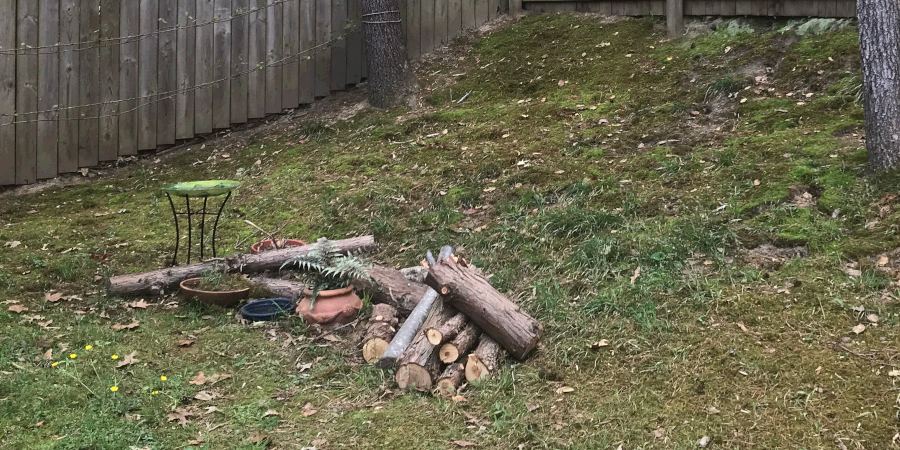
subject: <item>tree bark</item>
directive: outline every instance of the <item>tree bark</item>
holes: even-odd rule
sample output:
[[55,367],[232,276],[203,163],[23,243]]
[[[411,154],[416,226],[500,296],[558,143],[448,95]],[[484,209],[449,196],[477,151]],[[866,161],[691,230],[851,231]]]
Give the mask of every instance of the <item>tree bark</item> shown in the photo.
[[426,285],[411,281],[399,270],[381,266],[376,266],[368,270],[371,280],[354,280],[353,284],[358,290],[367,292],[371,294],[373,303],[386,303],[395,307],[404,316],[409,315],[429,289]]
[[866,142],[869,164],[873,170],[880,171],[894,168],[900,161],[900,24],[900,4],[894,0],[858,0],[857,5],[859,25],[861,59],[863,78],[863,95],[866,130]]
[[[416,333],[415,337],[397,361],[398,369],[395,377],[399,387],[403,389],[413,389],[426,392],[432,389],[434,382],[440,371],[440,362],[436,348],[428,340],[425,333]],[[447,321],[456,313],[452,308],[446,308],[439,299],[434,304],[424,324],[425,329]]]
[[409,63],[403,35],[400,10],[398,0],[362,0],[362,19],[369,78],[369,100],[371,105],[378,108],[387,108],[406,102],[410,107],[414,107],[417,101],[418,87],[411,67]]
[[464,354],[473,348],[481,334],[481,332],[475,323],[470,321],[458,334],[451,342],[446,343],[439,348],[439,356],[441,361],[448,364],[458,360]]
[[447,302],[456,308],[479,326],[483,333],[490,336],[517,359],[522,360],[534,350],[543,333],[543,326],[514,303],[491,286],[487,279],[463,261],[456,262],[451,259],[442,259],[430,269],[425,283],[442,294]]
[[447,321],[437,326],[426,329],[425,333],[429,342],[433,345],[438,346],[456,337],[457,334],[464,328],[468,321],[467,317],[462,313],[458,313]]
[[364,359],[371,364],[375,364],[385,351],[396,332],[396,328],[398,324],[397,311],[394,307],[388,304],[379,304],[374,305],[372,315],[366,329],[362,342],[363,342],[362,351]]
[[482,335],[479,345],[469,356],[466,365],[465,374],[468,381],[473,381],[486,379],[498,373],[500,368],[499,364],[502,354],[502,350],[497,342],[486,335]]
[[[256,273],[279,269],[284,262],[294,257],[304,255],[309,252],[311,245],[306,245],[248,255],[237,255],[205,261],[198,263],[135,274],[124,275],[112,277],[107,280],[107,294],[112,296],[159,295],[176,290],[179,283],[186,279],[202,276],[206,272],[214,270],[241,273]],[[334,241],[342,251],[356,251],[375,246],[373,235],[354,238]]]
[[439,378],[437,384],[437,393],[445,397],[449,397],[457,394],[459,388],[465,379],[465,365],[461,363],[453,363],[448,365]]

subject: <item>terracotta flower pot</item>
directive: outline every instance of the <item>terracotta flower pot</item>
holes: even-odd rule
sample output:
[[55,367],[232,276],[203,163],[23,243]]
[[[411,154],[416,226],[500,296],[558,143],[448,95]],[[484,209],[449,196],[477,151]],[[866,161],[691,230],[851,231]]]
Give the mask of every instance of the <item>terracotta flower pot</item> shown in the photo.
[[352,285],[341,289],[321,291],[318,296],[311,311],[309,292],[305,295],[296,308],[296,312],[301,315],[307,324],[319,324],[327,327],[331,327],[346,324],[354,320],[363,306],[362,302],[356,294]]
[[[261,252],[273,250],[275,249],[272,240],[268,239],[266,240],[260,241],[252,245],[250,250],[252,254],[256,254]],[[283,248],[297,246],[302,246],[307,244],[304,241],[292,239],[284,239],[283,242]]]
[[204,304],[225,307],[231,307],[236,305],[242,300],[249,297],[250,287],[237,290],[225,291],[205,291],[193,287],[203,279],[199,278],[191,278],[180,282],[181,295],[187,298],[195,298]]

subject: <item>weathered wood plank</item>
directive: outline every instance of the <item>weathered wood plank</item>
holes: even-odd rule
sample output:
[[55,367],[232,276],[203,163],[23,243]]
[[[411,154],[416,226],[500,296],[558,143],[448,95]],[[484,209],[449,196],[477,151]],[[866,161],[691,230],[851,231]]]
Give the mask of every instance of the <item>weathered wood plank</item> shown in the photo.
[[176,97],[174,93],[177,89],[176,50],[177,33],[174,29],[177,19],[177,0],[158,0],[159,6],[159,16],[158,21],[160,30],[158,41],[157,86],[158,91],[157,118],[157,146],[174,144],[176,139]]
[[[80,35],[81,42],[88,42],[92,44],[81,46],[80,56],[80,93],[79,100],[81,105],[96,105],[100,99],[99,86],[100,76],[98,43],[100,31],[100,21],[99,0],[82,0]],[[83,167],[93,166],[97,164],[99,159],[99,106],[85,106],[80,109],[81,117],[79,128],[79,164]]]
[[[16,144],[15,132],[16,92],[16,55],[0,53],[0,162],[0,186],[14,184],[16,180],[16,163],[11,163],[16,160],[15,150]],[[16,40],[16,10],[17,4],[16,0],[0,0],[0,10],[8,12],[0,16],[0,49],[10,51],[17,47]]]
[[330,86],[332,91],[344,90],[346,86],[347,71],[347,43],[346,34],[347,30],[345,29],[347,18],[347,0],[332,0],[332,36],[334,41],[331,47],[331,69]]
[[[158,38],[156,34],[159,24],[158,20],[159,6],[158,0],[140,0],[141,5],[140,16],[140,33],[144,36],[140,39],[139,74],[140,96],[138,114],[138,150],[148,150],[157,148],[158,110],[157,98],[158,90]],[[85,134],[85,123],[81,122],[80,134]],[[82,85],[88,81],[82,77]]]
[[300,48],[302,53],[299,57],[299,63],[298,90],[300,103],[306,104],[313,103],[315,96],[315,64],[313,48],[316,44],[316,0],[302,0],[300,4]]
[[227,129],[231,123],[230,117],[231,97],[231,86],[230,74],[232,52],[231,33],[231,0],[215,0],[215,18],[216,22],[214,28],[214,62],[213,79],[215,83],[212,90],[213,108],[213,129]]
[[331,0],[317,0],[316,5],[316,48],[314,55],[316,65],[315,78],[315,93],[316,97],[325,96],[330,93],[330,83],[331,79],[330,70],[331,48],[330,43],[332,32],[331,22],[332,7]]
[[230,121],[234,124],[247,122],[248,118],[249,76],[249,33],[250,19],[248,15],[250,0],[232,0],[232,14],[236,16],[232,23],[232,40],[230,78],[231,95],[230,93],[231,108]]
[[[348,0],[348,14],[347,21],[348,25],[352,27],[352,31],[348,37],[347,42],[347,84],[353,85],[357,84],[361,81],[362,73],[362,37],[360,25],[361,17],[361,0]],[[403,17],[406,1],[400,1],[401,9],[401,17]]]
[[475,0],[475,27],[479,27],[486,22],[487,22],[489,14],[488,10],[489,10],[488,0]]
[[[249,15],[249,32],[248,64],[250,72],[248,76],[248,119],[254,119],[264,117],[266,113],[266,71],[264,67],[266,63],[267,45],[267,14],[265,6],[269,0],[251,0],[253,11]],[[303,3],[308,3],[308,0]]]
[[769,15],[776,17],[783,16],[785,13],[784,9],[785,5],[785,0],[770,0]]
[[611,9],[610,13],[613,15],[624,15],[626,10],[625,5],[626,7],[626,2],[621,0],[613,0],[611,3]]
[[706,0],[706,9],[705,13],[708,15],[721,15],[721,0]]
[[665,16],[665,0],[650,0],[650,14],[654,16]]
[[736,16],[736,0],[721,0],[721,9],[720,14],[724,16]]
[[[139,94],[139,83],[138,79],[139,63],[139,43],[133,39],[122,41],[120,48],[120,74],[119,91],[121,99],[135,99]],[[118,154],[122,156],[133,155],[137,153],[137,107],[140,102],[136,100],[127,100],[119,103],[119,149]],[[140,33],[140,3],[136,1],[121,2],[121,11],[120,28],[122,36],[134,36]],[[66,134],[63,129],[66,122],[62,122],[60,133],[60,152],[61,162],[64,146],[64,138]],[[66,82],[61,80],[63,91],[66,89]],[[67,64],[63,63],[60,69],[65,70]],[[66,93],[61,91],[61,97],[65,98]],[[62,58],[65,62],[65,53]],[[77,1],[75,0],[62,0],[66,1]]]
[[117,0],[102,0],[100,9],[101,15],[101,32],[100,36],[102,43],[100,49],[100,100],[103,104],[99,111],[101,118],[99,122],[99,161],[115,161],[118,156],[119,123],[118,114],[120,104],[116,101],[121,98],[119,90],[120,76],[120,51],[121,47],[116,39],[121,36],[120,27],[121,14],[120,9],[121,2]]
[[298,54],[300,50],[300,30],[299,23],[300,19],[299,0],[288,0],[283,6],[283,35],[282,40],[283,48],[282,52],[285,62],[281,64],[282,74],[282,109],[292,109],[299,106],[299,72]]
[[196,55],[195,78],[198,87],[195,91],[195,133],[204,134],[212,132],[213,128],[212,113],[213,109],[212,98],[212,87],[209,83],[213,81],[214,51],[214,28],[212,24],[215,15],[214,0],[196,0],[196,19],[199,25],[196,29]]
[[754,0],[735,0],[735,14],[739,16],[746,16],[754,14]]
[[176,134],[176,139],[188,139],[194,137],[195,103],[195,93],[193,89],[196,84],[195,72],[196,60],[196,29],[192,25],[196,24],[196,0],[179,0],[176,24],[179,28],[176,37],[176,58],[177,88],[179,92],[176,96],[176,113],[177,117]]
[[435,5],[434,34],[435,43],[434,41],[435,48],[446,45],[448,41],[448,15],[449,17],[448,6],[449,0],[436,0]]
[[452,40],[454,38],[460,35],[464,29],[462,21],[462,4],[461,0],[449,0],[448,13],[448,39]]
[[[43,48],[39,57],[38,70],[38,110],[43,112],[38,115],[37,134],[38,141],[37,145],[36,178],[41,179],[51,178],[57,176],[58,162],[58,142],[59,134],[58,111],[51,111],[57,109],[59,104],[59,70],[60,54],[53,49]],[[43,47],[56,45],[59,41],[59,27],[60,21],[59,12],[60,0],[40,0],[39,15],[40,22],[39,31],[39,45]]]
[[476,9],[475,5],[477,0],[461,0],[461,16],[462,26],[463,30],[467,30],[472,29],[476,27]]
[[[424,54],[434,50],[435,34],[435,5],[434,1],[426,1],[422,1],[420,25],[421,41],[420,53]],[[486,2],[488,0],[479,0],[482,2]]]
[[[16,70],[16,108],[18,113],[16,129],[16,156],[15,160],[17,184],[29,184],[36,181],[37,126],[38,89],[38,66],[39,62],[37,50],[25,50],[17,53]],[[19,0],[16,12],[17,24],[17,31],[16,42],[19,47],[36,47],[39,41],[38,22],[39,4],[33,0]]]
[[407,9],[408,21],[407,48],[408,57],[414,60],[419,58],[422,53],[421,46],[421,2],[418,0],[408,0],[408,5]]

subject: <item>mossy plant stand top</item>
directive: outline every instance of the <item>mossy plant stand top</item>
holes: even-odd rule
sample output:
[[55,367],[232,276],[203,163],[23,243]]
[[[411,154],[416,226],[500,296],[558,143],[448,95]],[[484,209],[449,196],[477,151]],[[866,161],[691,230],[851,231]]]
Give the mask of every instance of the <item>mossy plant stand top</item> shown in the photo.
[[[239,186],[240,182],[225,180],[211,180],[207,181],[185,182],[164,187],[163,191],[167,196],[172,210],[175,224],[176,238],[175,249],[172,261],[173,266],[177,265],[180,240],[179,216],[187,216],[187,263],[190,263],[193,244],[193,225],[192,220],[194,216],[200,215],[200,225],[199,260],[203,261],[205,254],[204,250],[206,221],[206,216],[215,216],[210,243],[213,258],[217,256],[215,242],[218,223],[225,206],[235,188]],[[210,197],[217,197],[226,196],[215,212],[208,212],[207,208]],[[185,211],[177,211],[174,202],[173,197],[185,198]],[[199,212],[191,210],[191,199],[202,199],[202,208]]]

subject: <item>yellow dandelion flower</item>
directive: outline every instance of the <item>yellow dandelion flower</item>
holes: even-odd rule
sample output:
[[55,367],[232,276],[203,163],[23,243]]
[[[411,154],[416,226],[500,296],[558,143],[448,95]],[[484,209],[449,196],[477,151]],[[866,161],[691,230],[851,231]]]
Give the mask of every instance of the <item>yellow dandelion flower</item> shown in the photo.
[[163,375],[164,376],[160,376],[160,380],[163,381],[167,381],[167,377]]
[[118,359],[118,355],[114,354],[110,356],[112,360],[116,360]]
[[159,394],[159,391],[157,390],[154,391],[153,392],[152,390],[151,395],[155,395]]
[[92,350],[93,347],[90,345],[86,345],[85,348],[85,350],[89,350],[88,351]]
[[53,367],[54,367],[58,366],[59,362],[57,361],[55,362],[54,362],[50,365]]
[[118,391],[118,387],[116,386],[112,386],[111,388],[110,386],[110,391],[112,392],[116,392]]
[[73,353],[72,353],[69,355],[70,359],[74,359],[77,358],[77,354]]

